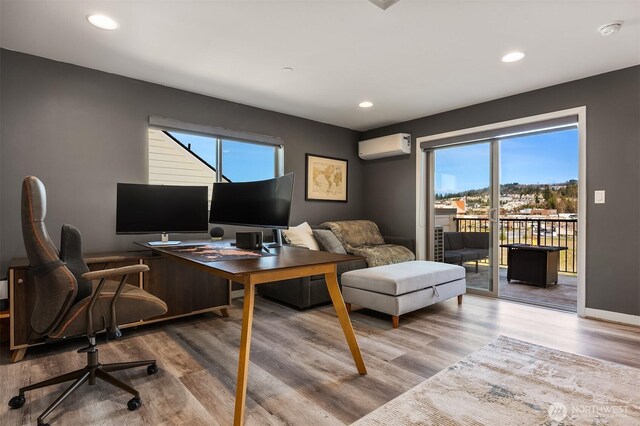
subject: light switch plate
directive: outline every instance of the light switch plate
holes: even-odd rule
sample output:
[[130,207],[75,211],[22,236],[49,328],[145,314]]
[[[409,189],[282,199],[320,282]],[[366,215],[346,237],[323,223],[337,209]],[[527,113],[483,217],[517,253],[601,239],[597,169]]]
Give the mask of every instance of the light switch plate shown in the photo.
[[595,190],[594,196],[594,200],[595,204],[604,204],[605,202],[605,190]]

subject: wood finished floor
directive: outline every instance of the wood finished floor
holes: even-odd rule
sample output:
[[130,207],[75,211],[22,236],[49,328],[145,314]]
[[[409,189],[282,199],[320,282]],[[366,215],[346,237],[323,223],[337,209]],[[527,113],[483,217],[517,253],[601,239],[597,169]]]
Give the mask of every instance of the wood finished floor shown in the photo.
[[[393,330],[388,316],[365,310],[353,311],[352,319],[369,373],[366,377],[358,375],[332,308],[328,306],[300,312],[258,297],[256,303],[249,382],[246,424],[334,425],[349,424],[490,342],[501,334],[554,348],[640,368],[640,329],[579,318],[572,314],[474,296],[466,295],[462,307],[453,299],[402,317],[399,329]],[[147,377],[145,369],[117,373],[140,391],[145,404],[136,413],[126,410],[128,395],[104,383],[84,388],[54,412],[47,420],[60,425],[96,424],[107,425],[177,424],[204,425],[230,425],[232,419],[241,317],[240,301],[227,319],[212,314],[124,331],[125,338],[99,346],[102,363],[157,357],[160,373]],[[26,406],[18,410],[7,410],[6,402],[20,387],[84,365],[84,356],[74,352],[84,341],[75,341],[31,349],[23,362],[9,365],[7,344],[1,348],[0,425],[33,425],[38,415],[64,387],[56,386],[28,393]]]

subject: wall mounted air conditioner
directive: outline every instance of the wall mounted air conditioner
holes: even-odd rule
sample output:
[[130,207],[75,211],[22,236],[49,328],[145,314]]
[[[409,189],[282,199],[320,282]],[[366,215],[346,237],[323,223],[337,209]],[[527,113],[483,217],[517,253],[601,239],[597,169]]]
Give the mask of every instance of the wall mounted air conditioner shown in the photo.
[[403,133],[395,134],[359,142],[359,157],[365,160],[375,159],[393,156],[409,154],[411,153],[411,138],[410,134]]

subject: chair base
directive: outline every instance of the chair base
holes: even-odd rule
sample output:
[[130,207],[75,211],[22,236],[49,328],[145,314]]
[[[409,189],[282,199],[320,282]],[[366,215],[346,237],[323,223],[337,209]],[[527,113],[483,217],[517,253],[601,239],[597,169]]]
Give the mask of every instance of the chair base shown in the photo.
[[65,382],[74,381],[37,419],[37,424],[43,426],[48,424],[44,420],[47,416],[73,393],[77,390],[87,381],[90,385],[95,385],[98,379],[102,380],[133,395],[132,399],[127,402],[128,410],[133,411],[137,409],[142,405],[142,401],[137,390],[108,373],[112,372],[145,366],[147,366],[147,374],[154,374],[159,370],[155,360],[146,360],[120,363],[102,364],[98,363],[98,351],[95,346],[91,346],[78,352],[87,352],[87,364],[84,368],[74,371],[37,383],[19,389],[19,394],[11,399],[8,404],[10,408],[15,409],[21,408],[24,404],[26,400],[24,396],[25,392]]

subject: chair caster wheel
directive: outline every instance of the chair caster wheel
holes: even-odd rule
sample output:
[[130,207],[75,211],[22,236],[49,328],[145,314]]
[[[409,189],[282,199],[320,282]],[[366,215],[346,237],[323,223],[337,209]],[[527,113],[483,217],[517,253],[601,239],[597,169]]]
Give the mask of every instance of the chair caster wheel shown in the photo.
[[141,398],[137,397],[135,397],[128,401],[127,406],[129,411],[134,411],[138,409],[142,404],[142,402]]
[[108,341],[109,340],[113,340],[118,339],[122,337],[122,333],[120,329],[117,327],[116,327],[112,330],[108,329],[106,333]]
[[11,398],[8,404],[11,409],[16,409],[20,408],[24,405],[26,400],[24,395],[19,395]]
[[148,375],[152,375],[158,372],[158,367],[156,363],[149,365],[147,369],[147,373]]

